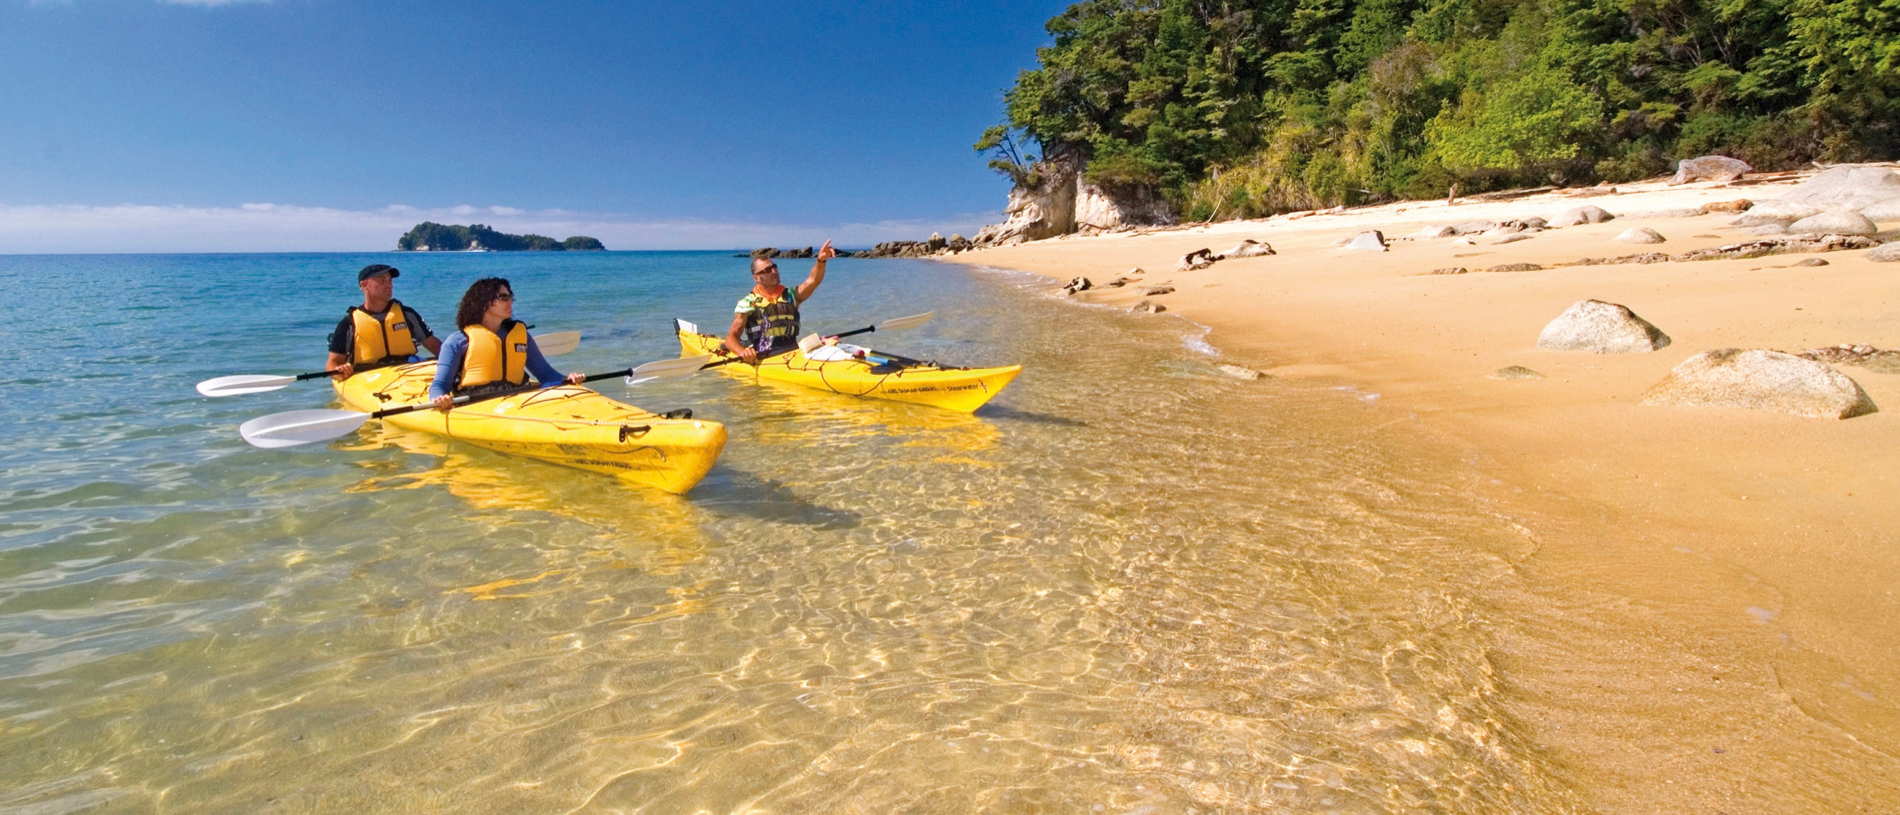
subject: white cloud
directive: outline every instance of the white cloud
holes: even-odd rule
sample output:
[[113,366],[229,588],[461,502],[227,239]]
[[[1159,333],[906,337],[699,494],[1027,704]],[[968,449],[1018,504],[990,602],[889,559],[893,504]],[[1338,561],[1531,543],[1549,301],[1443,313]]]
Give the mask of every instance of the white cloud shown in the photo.
[[0,254],[51,253],[344,251],[392,250],[398,237],[422,220],[450,223],[481,222],[504,232],[541,234],[559,239],[579,234],[599,238],[611,249],[717,249],[762,246],[806,246],[830,239],[842,246],[865,246],[885,240],[919,240],[932,232],[972,234],[983,224],[1001,220],[1001,213],[970,213],[937,219],[889,220],[870,223],[795,224],[677,219],[655,220],[620,214],[466,206],[428,209],[396,204],[373,210],[349,210],[268,203],[244,203],[233,207],[31,205],[0,205]]

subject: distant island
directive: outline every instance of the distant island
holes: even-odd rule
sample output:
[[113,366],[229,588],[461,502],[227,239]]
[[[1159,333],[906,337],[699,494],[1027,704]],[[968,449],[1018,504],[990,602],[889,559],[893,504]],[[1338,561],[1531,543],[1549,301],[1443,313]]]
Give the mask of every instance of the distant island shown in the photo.
[[485,225],[477,224],[466,226],[422,222],[398,239],[397,251],[605,251],[604,245],[596,238],[581,236],[569,237],[563,241],[535,234],[515,235],[498,232]]

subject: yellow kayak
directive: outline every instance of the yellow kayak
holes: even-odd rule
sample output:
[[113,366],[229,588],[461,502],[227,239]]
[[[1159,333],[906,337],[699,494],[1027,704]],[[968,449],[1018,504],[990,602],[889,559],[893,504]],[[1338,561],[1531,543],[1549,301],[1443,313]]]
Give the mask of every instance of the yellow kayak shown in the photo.
[[[965,413],[973,412],[994,397],[1021,372],[1021,365],[986,368],[955,368],[903,358],[848,344],[822,347],[809,356],[800,349],[764,360],[756,367],[737,362],[722,366],[726,372],[801,385],[842,394],[928,405]],[[699,333],[693,324],[675,320],[683,356],[710,354],[731,357],[723,348],[723,338]]]
[[[397,427],[436,434],[500,452],[617,476],[620,480],[683,495],[705,476],[721,452],[727,437],[724,425],[714,421],[668,418],[613,400],[583,386],[565,385],[477,403],[444,412],[422,410],[385,417],[384,421]],[[339,396],[349,408],[366,412],[424,402],[437,365],[432,361],[367,371],[335,384]]]

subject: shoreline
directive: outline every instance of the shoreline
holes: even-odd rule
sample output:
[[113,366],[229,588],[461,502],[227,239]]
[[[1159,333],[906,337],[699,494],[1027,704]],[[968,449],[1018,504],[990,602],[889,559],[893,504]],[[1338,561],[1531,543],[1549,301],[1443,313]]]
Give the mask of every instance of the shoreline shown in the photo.
[[[1140,284],[1081,292],[1072,299],[1122,309],[1146,298],[1201,326],[1221,361],[1252,367],[1280,380],[1376,392],[1381,416],[1414,423],[1468,454],[1474,493],[1534,543],[1519,569],[1556,610],[1541,625],[1574,642],[1569,654],[1506,653],[1527,696],[1544,700],[1527,713],[1540,741],[1579,766],[1581,783],[1610,811],[1785,806],[1799,793],[1811,807],[1847,809],[1869,798],[1900,802],[1900,788],[1872,773],[1900,773],[1900,597],[1900,503],[1891,499],[1900,482],[1900,375],[1837,364],[1883,411],[1847,420],[1822,420],[1727,408],[1644,407],[1640,394],[1686,358],[1713,347],[1771,348],[1792,353],[1845,343],[1900,347],[1899,269],[1867,260],[1858,251],[1485,273],[1478,268],[1510,263],[1554,264],[1654,250],[1676,254],[1740,241],[1732,214],[1626,216],[1740,199],[1769,200],[1812,173],[1801,173],[1735,185],[1644,183],[1580,197],[1555,191],[1503,201],[1405,202],[1324,214],[1065,238],[960,253],[943,261],[1103,282],[1142,267]],[[1538,331],[1583,298],[1623,304],[1662,329],[1674,342],[1652,353],[1606,355],[1538,349]],[[1619,214],[1616,220],[1547,231],[1511,244],[1394,240],[1383,254],[1334,248],[1333,242],[1369,228],[1400,236],[1429,225],[1554,215],[1587,204]],[[1277,255],[1226,260],[1197,271],[1177,271],[1180,257],[1202,247],[1218,252],[1248,238],[1270,244]],[[1609,240],[1631,226],[1655,228],[1668,242],[1652,248]],[[1510,381],[1486,377],[1513,364],[1534,369],[1546,378]],[[1862,782],[1815,790],[1815,779],[1844,773]],[[1134,289],[1160,284],[1175,291],[1146,297]],[[1810,257],[1829,261],[1818,269],[1792,265]],[[1429,274],[1452,265],[1472,269],[1469,274]]]

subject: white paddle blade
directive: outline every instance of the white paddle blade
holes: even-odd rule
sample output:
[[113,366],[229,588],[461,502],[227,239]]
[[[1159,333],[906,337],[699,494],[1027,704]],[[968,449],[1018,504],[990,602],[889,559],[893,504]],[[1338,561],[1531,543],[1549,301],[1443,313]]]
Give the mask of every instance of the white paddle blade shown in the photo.
[[807,334],[799,339],[798,344],[799,349],[804,353],[808,355],[815,351],[823,345],[823,340],[819,335],[813,334]]
[[296,382],[295,376],[256,375],[236,375],[210,379],[197,384],[196,389],[201,395],[212,397],[224,397],[269,392],[283,388]]
[[370,418],[370,414],[344,410],[299,410],[271,414],[250,420],[239,426],[240,434],[247,443],[260,448],[273,449],[335,439],[353,432]]
[[694,375],[713,359],[712,355],[699,355],[680,359],[656,361],[641,365],[631,370],[626,378],[629,386],[661,381],[669,381],[687,378]]
[[700,334],[701,332],[696,324],[675,318],[676,334]]
[[576,331],[555,332],[544,335],[538,335],[534,337],[537,346],[544,356],[558,356],[570,353],[577,349],[581,338],[580,332]]
[[899,330],[913,328],[927,323],[934,319],[935,312],[931,311],[919,314],[888,320],[876,326],[879,331]]

